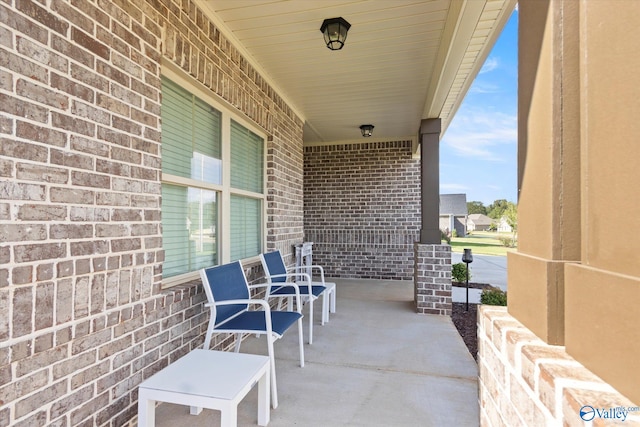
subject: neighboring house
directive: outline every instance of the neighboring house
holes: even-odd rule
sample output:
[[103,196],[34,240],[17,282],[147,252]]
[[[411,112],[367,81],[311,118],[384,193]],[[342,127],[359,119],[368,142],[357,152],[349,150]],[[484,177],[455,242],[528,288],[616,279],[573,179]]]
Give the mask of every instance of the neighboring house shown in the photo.
[[510,233],[514,230],[512,228],[508,223],[508,222],[505,217],[501,217],[498,222],[497,229],[498,232],[506,232]]
[[466,228],[468,211],[466,201],[466,194],[440,194],[440,223],[440,229],[446,232],[453,232],[454,229],[459,237],[464,237],[466,234]]
[[490,231],[491,225],[494,221],[493,219],[483,214],[469,214],[467,220],[467,231]]

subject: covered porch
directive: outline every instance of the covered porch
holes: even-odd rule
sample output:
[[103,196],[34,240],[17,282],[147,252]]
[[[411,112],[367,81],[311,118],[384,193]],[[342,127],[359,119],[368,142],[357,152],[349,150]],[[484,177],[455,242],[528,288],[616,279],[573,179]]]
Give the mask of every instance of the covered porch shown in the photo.
[[[284,341],[278,347],[282,407],[274,411],[272,425],[388,423],[390,417],[406,416],[412,424],[469,425],[478,421],[476,368],[449,320],[446,301],[440,308],[444,317],[414,314],[411,280],[415,276],[414,244],[440,246],[438,225],[439,141],[515,4],[515,0],[352,1],[322,1],[152,0],[48,1],[8,0],[0,9],[0,304],[0,426],[133,426],[140,382],[202,345],[208,315],[197,268],[184,254],[198,247],[204,266],[254,258],[263,251],[281,250],[292,265],[294,244],[316,241],[315,258],[334,278],[396,279],[381,291],[375,282],[340,283],[338,312],[326,327],[319,329],[305,369],[296,367]],[[619,230],[639,230],[638,199],[633,193],[640,169],[638,73],[637,39],[640,5],[622,0],[615,9],[604,1],[547,0],[521,3],[519,101],[519,253],[509,257],[509,309],[496,322],[505,334],[500,347],[479,356],[482,425],[558,425],[568,407],[577,427],[581,406],[605,407],[638,404],[640,338],[635,304],[640,297],[640,241]],[[346,17],[352,25],[344,51],[327,50],[318,28],[324,19]],[[169,92],[176,101],[186,101],[191,138],[176,130],[172,141],[165,115]],[[189,168],[208,155],[222,174],[210,183]],[[568,359],[582,371],[586,389],[575,390],[562,376]],[[254,148],[237,164],[231,151],[249,141]],[[517,320],[531,330],[515,334],[515,343],[506,340]],[[200,112],[210,125],[200,145]],[[253,410],[245,408],[241,424],[254,424]],[[187,202],[187,190],[204,195],[191,207]],[[362,124],[376,125],[372,137],[361,136]],[[542,370],[550,353],[559,363]],[[450,406],[448,392],[465,400]],[[222,340],[215,347],[228,350],[232,340]],[[522,340],[535,346],[539,353],[528,352]],[[167,261],[178,261],[175,275]],[[245,171],[256,173],[244,182]]]
[[[297,357],[297,341],[295,331],[291,331],[276,343],[279,407],[271,410],[270,426],[373,426],[377,425],[464,426],[479,426],[478,381],[478,368],[448,316],[428,315],[416,316],[413,300],[413,283],[409,281],[338,279],[338,308],[328,324],[315,328],[313,345],[305,345],[305,367],[300,369]],[[190,416],[188,407],[163,403],[156,408],[157,425],[165,427],[183,425],[192,427],[219,425],[220,412],[206,409],[198,416]],[[256,425],[257,391],[255,387],[238,407],[238,425]],[[266,354],[265,338],[248,337],[243,344],[242,352]]]

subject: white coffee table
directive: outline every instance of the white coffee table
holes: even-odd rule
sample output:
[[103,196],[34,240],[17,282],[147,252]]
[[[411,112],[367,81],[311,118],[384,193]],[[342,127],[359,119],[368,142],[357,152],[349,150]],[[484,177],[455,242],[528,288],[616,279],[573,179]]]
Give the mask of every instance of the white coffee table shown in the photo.
[[191,413],[196,415],[200,413],[202,408],[221,410],[221,426],[237,426],[237,405],[258,382],[258,424],[265,427],[270,419],[270,364],[267,356],[196,349],[157,373],[139,385],[138,426],[150,427],[155,425],[155,407],[156,401],[173,403],[191,406]]

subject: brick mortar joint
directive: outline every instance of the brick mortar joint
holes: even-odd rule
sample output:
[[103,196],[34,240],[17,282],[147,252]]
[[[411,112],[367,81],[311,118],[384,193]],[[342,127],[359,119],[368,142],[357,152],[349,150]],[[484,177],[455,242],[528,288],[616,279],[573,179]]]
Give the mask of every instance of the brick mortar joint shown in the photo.
[[[525,339],[519,342],[515,343],[514,360],[515,365],[511,364],[507,353],[508,347],[506,343],[508,333],[514,331],[522,331],[531,332],[521,324],[497,327],[493,327],[498,320],[511,321],[516,320],[505,311],[481,307],[478,313],[478,336],[482,343],[483,352],[492,351],[496,359],[505,369],[505,373],[515,380],[545,416],[561,422],[565,415],[564,402],[564,393],[572,394],[573,389],[620,395],[620,400],[627,401],[620,393],[611,386],[603,381],[584,380],[572,378],[547,371],[545,375],[550,376],[551,381],[544,380],[541,365],[546,364],[551,364],[555,366],[578,367],[587,368],[568,355],[561,357],[531,357],[522,351],[525,346],[530,346],[550,348],[560,348],[566,353],[563,346],[552,346],[537,338],[533,340]],[[523,363],[524,359],[534,364],[534,383],[532,387],[525,378],[523,370]],[[543,398],[541,387],[543,381],[552,387],[553,397],[550,403],[554,407],[549,407]],[[501,348],[497,349],[492,336],[494,331],[500,331]],[[485,354],[478,354],[478,364],[487,366]],[[503,390],[506,399],[512,403],[507,390]],[[480,378],[481,387],[487,387],[481,376]],[[485,328],[485,322],[489,322],[489,327]],[[517,415],[521,416],[520,412],[516,409]],[[580,399],[575,396],[576,402]]]
[[[98,319],[106,318],[115,313],[120,313],[127,310],[133,311],[136,307],[141,307],[141,312],[140,316],[144,318],[164,308],[164,306],[157,304],[166,300],[167,297],[180,295],[180,299],[176,300],[175,298],[167,305],[170,306],[181,303],[187,299],[196,298],[205,291],[199,292],[196,290],[202,283],[198,280],[194,280],[183,284],[160,290],[160,292],[145,298],[135,301],[120,305],[111,309],[107,309],[97,314],[90,315],[76,319],[57,325],[41,329],[19,337],[6,340],[4,343],[9,348],[14,345],[25,342],[29,342],[47,334],[54,333],[88,322],[92,324]],[[99,332],[105,329],[114,328],[116,325],[106,326],[97,330],[93,330],[89,333],[80,337],[74,337],[71,342]],[[24,358],[34,357],[51,349],[45,349],[28,355]],[[186,307],[177,311],[183,312],[199,304],[190,304]],[[120,319],[118,324],[131,320],[135,317],[124,319]],[[154,303],[154,308],[149,309],[147,305],[151,302]],[[21,360],[22,359],[11,360],[12,364]],[[167,316],[175,314],[174,311]],[[192,288],[197,291],[192,293]]]

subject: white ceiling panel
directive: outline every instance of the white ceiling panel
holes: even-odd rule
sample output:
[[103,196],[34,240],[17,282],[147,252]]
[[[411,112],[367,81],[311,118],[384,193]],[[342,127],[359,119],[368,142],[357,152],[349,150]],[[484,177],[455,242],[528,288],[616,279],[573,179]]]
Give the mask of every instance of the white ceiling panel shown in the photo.
[[[422,119],[429,118],[436,112],[443,120],[443,130],[447,126],[514,7],[515,0],[208,0],[195,1],[229,39],[241,49],[255,68],[259,71],[305,120],[305,143],[330,143],[361,139],[359,125],[367,123],[375,124],[374,135],[378,140],[416,137]],[[323,19],[342,17],[351,23],[344,49],[332,52],[325,47],[320,29]]]

